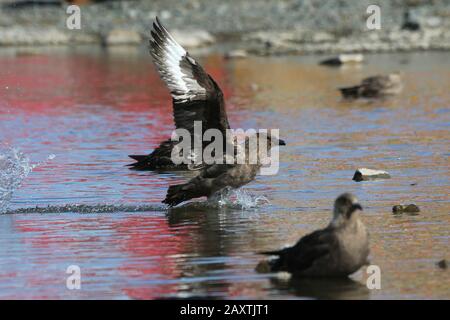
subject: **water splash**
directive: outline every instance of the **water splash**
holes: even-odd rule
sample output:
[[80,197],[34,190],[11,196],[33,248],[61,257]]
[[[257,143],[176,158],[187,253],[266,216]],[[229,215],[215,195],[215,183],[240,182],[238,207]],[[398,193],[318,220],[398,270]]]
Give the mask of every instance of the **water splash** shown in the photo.
[[54,154],[50,154],[44,161],[33,164],[30,163],[30,158],[16,148],[5,146],[0,146],[0,214],[7,211],[13,194],[21,185],[23,181],[30,173],[34,169],[39,166],[56,157]]
[[250,193],[244,189],[227,189],[212,198],[207,201],[217,203],[219,207],[229,207],[234,208],[249,209],[258,207],[262,205],[270,203],[268,199],[264,196],[257,196]]
[[89,205],[85,204],[66,204],[68,205],[38,207],[20,208],[10,211],[5,212],[8,214],[40,213],[81,213],[85,214],[94,213],[98,213],[137,212],[147,212],[164,211],[165,207],[161,205],[126,205],[104,204]]
[[[3,213],[13,214],[18,213],[103,213],[126,212],[137,212],[160,211],[168,209],[162,206],[146,205],[99,204],[97,205],[69,204],[58,206],[20,208],[13,210],[7,210],[14,192],[19,188],[23,181],[30,173],[34,169],[39,166],[56,157],[54,154],[50,154],[45,161],[32,164],[27,156],[16,148],[4,147],[0,147],[0,214]],[[188,203],[187,206],[194,206],[199,205],[203,207],[216,208],[251,209],[270,203],[266,197],[253,195],[244,189],[227,189],[204,202],[196,203]]]
[[16,148],[2,147],[0,150],[0,213],[4,213],[6,211],[15,190],[20,187],[22,182],[32,170],[34,166],[30,164],[30,161],[28,157],[17,149]]

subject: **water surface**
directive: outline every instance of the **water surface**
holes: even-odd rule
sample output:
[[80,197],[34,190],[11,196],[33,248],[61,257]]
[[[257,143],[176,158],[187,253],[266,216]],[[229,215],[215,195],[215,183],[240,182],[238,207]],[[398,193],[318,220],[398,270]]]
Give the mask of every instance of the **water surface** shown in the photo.
[[[261,196],[268,199],[253,208],[212,208],[200,206],[169,211],[160,203],[169,185],[186,179],[182,174],[129,171],[125,165],[130,162],[126,155],[149,152],[173,130],[170,97],[145,51],[129,49],[105,51],[89,49],[11,50],[0,52],[0,136],[3,161],[9,156],[21,181],[4,178],[2,187],[12,198],[1,200],[11,214],[0,214],[0,298],[102,298],[137,299],[181,297],[260,298],[315,298],[404,299],[450,298],[449,273],[436,267],[435,263],[449,256],[450,228],[449,224],[450,66],[447,53],[388,54],[368,56],[368,62],[360,67],[333,69],[316,66],[317,57],[275,57],[226,60],[219,54],[207,54],[198,59],[224,90],[231,125],[236,128],[278,128],[288,145],[280,150],[281,166],[278,175],[260,177],[245,188],[244,204]],[[342,192],[351,192],[357,195],[365,209],[363,218],[371,233],[371,261],[382,270],[382,290],[368,290],[365,285],[365,268],[346,282],[288,282],[255,273],[254,267],[262,257],[255,252],[275,249],[294,242],[301,236],[328,223],[333,199]],[[341,100],[336,87],[354,84],[367,75],[396,71],[403,71],[405,90],[400,96],[378,101],[345,102]],[[357,183],[350,180],[357,167],[388,170],[393,179]],[[66,268],[71,265],[81,266],[82,290],[66,289]],[[400,203],[416,203],[421,209],[420,215],[393,216],[392,206]]]

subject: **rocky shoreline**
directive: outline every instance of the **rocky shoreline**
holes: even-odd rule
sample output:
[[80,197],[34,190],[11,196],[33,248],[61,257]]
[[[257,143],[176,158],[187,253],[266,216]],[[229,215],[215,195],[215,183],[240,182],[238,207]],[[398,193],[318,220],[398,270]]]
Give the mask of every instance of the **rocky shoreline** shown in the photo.
[[[191,0],[180,2],[175,0],[155,1],[136,0],[105,2],[81,6],[81,30],[70,30],[66,27],[67,5],[14,8],[2,6],[0,10],[0,47],[6,46],[66,45],[93,44],[109,46],[124,45],[140,45],[147,41],[150,25],[155,16],[159,16],[183,46],[190,48],[215,45],[219,43],[228,42],[233,44],[231,49],[240,49],[240,56],[247,54],[264,55],[355,52],[384,52],[426,50],[450,50],[450,1],[415,0],[399,1],[378,0],[381,10],[381,30],[368,30],[366,24],[367,15],[366,10],[371,1],[357,1],[345,0],[333,2],[321,0],[249,1],[235,0],[224,3],[217,0],[203,1]],[[402,18],[405,10],[412,12],[422,28],[417,31],[401,30]],[[0,5],[6,1],[0,0]]]

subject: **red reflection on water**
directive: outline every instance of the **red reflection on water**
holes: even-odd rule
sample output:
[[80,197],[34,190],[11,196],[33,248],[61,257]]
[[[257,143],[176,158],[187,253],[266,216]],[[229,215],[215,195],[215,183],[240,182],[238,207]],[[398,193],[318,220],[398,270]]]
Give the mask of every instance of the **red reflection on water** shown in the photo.
[[[94,127],[99,119],[88,115],[101,113],[101,119],[114,129],[119,124],[129,123],[130,128],[136,126],[136,119],[144,117],[149,136],[141,139],[155,143],[169,137],[167,129],[173,127],[172,102],[169,92],[157,73],[150,58],[146,56],[134,56],[130,59],[107,54],[95,55],[71,53],[71,54],[0,56],[0,121],[8,121],[18,116],[23,120],[24,128],[19,128],[12,141],[30,141],[28,148],[67,150],[67,154],[36,168],[34,175],[40,179],[35,183],[42,186],[65,182],[86,183],[93,180],[92,176],[68,176],[67,172],[77,166],[77,175],[106,165],[90,159],[81,159],[78,152],[85,148],[84,143],[96,141],[95,148],[118,148],[112,142],[115,138],[122,139],[127,133],[112,130],[107,137],[79,136],[68,131],[76,132],[77,128]],[[187,225],[176,230],[169,228],[166,217],[156,216],[127,216],[122,219],[112,219],[108,215],[82,218],[71,215],[61,216],[50,215],[44,218],[20,216],[14,220],[15,229],[21,242],[33,252],[23,263],[35,266],[42,271],[60,267],[60,273],[37,273],[33,270],[16,272],[0,273],[0,280],[13,275],[22,278],[26,287],[40,287],[39,294],[33,298],[58,298],[67,295],[65,287],[65,268],[71,264],[87,265],[99,258],[117,258],[117,266],[104,265],[122,274],[119,290],[131,298],[148,299],[175,292],[176,285],[171,284],[148,287],[145,283],[156,279],[173,280],[182,276],[183,253],[188,252],[186,245],[192,241],[190,234],[195,232],[193,225]],[[220,85],[226,97],[232,92],[226,80],[227,72],[224,61],[218,56],[211,56],[201,61],[204,67]],[[157,179],[144,183],[137,179],[136,187],[151,188],[153,183],[158,183]],[[47,137],[54,139],[41,138],[39,133],[51,127],[53,133]],[[127,151],[134,148],[134,142],[128,141],[119,147]],[[108,277],[95,280],[105,282],[105,288],[112,281]],[[85,269],[84,276],[102,277]],[[142,286],[137,282],[128,283],[130,279],[144,281]],[[137,174],[127,170],[127,177]],[[45,255],[35,255],[41,248]],[[150,146],[145,150],[139,150],[143,153],[150,151]],[[30,183],[32,177],[24,183]],[[70,121],[63,121],[69,116]],[[101,231],[107,229],[106,235]]]
[[[0,88],[2,99],[0,106],[7,106],[10,112],[24,111],[41,113],[76,112],[73,107],[81,105],[105,105],[129,111],[149,112],[149,110],[167,115],[167,120],[172,121],[171,109],[171,98],[168,90],[165,85],[160,79],[149,57],[142,56],[126,59],[108,55],[96,55],[72,54],[70,55],[29,55],[9,57],[0,57]],[[225,80],[226,74],[222,58],[212,56],[204,61],[205,68],[220,84],[226,97],[230,92]]]
[[[42,288],[34,298],[56,298],[65,296],[65,281],[64,276],[65,268],[72,264],[78,264],[82,269],[82,282],[87,282],[104,283],[105,288],[111,285],[131,298],[142,299],[151,299],[176,292],[176,284],[156,285],[150,287],[145,282],[155,280],[173,280],[179,278],[182,274],[183,253],[189,251],[186,247],[192,240],[189,235],[194,232],[195,226],[188,225],[174,232],[169,226],[166,218],[159,216],[128,216],[121,219],[112,219],[107,216],[98,215],[94,217],[82,218],[77,217],[57,219],[52,214],[48,219],[22,218],[15,219],[14,224],[16,231],[22,234],[23,243],[35,249],[45,249],[49,256],[43,257],[32,255],[27,263],[34,266],[34,270],[45,270],[50,266],[60,266],[61,272],[50,273],[30,272],[22,273],[15,275],[30,288],[37,286]],[[84,266],[90,265],[98,260],[98,265],[93,266],[96,270],[113,269],[113,274],[120,273],[120,284],[111,283],[118,277],[105,277]],[[110,261],[102,265],[101,257],[109,259],[113,258],[117,260],[117,265],[111,265]],[[13,273],[0,274],[0,279],[5,278]],[[109,230],[106,234],[96,231]],[[56,290],[51,285],[56,286],[61,289]]]
[[[181,232],[174,232],[169,226],[165,217],[130,217],[123,222],[119,222],[113,226],[116,232],[115,237],[127,240],[120,243],[128,255],[132,256],[131,260],[124,263],[119,269],[127,277],[137,278],[143,280],[155,279],[168,280],[173,280],[179,278],[182,274],[182,266],[183,260],[181,255],[189,250],[186,247],[191,241],[189,234],[196,231],[192,225],[185,226]],[[139,299],[151,299],[161,297],[162,295],[176,292],[176,284],[171,284],[148,287],[145,284],[141,286],[130,286],[121,289],[128,297]],[[140,264],[133,261],[137,258],[147,258],[152,257],[152,259]],[[145,231],[151,228],[151,232]]]

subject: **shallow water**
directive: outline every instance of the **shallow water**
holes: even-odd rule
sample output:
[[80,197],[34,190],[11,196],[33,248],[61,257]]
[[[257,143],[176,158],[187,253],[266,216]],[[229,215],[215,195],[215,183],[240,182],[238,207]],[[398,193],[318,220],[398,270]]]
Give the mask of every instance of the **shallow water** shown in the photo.
[[[279,57],[226,60],[219,54],[204,55],[200,60],[221,86],[227,99],[231,126],[237,128],[279,128],[288,145],[280,150],[281,166],[277,176],[262,176],[245,188],[244,204],[261,196],[268,199],[251,208],[195,206],[168,211],[160,204],[168,185],[185,179],[182,174],[129,171],[125,165],[130,162],[126,155],[149,152],[172,132],[171,101],[146,52],[130,49],[104,51],[87,48],[0,51],[0,133],[2,155],[20,154],[26,167],[18,168],[18,179],[1,179],[3,190],[12,190],[12,199],[1,198],[8,214],[0,215],[0,298],[133,298],[192,297],[261,298],[324,298],[397,299],[450,298],[449,273],[434,264],[444,258],[449,259],[450,221],[449,187],[450,103],[450,62],[446,53],[386,54],[369,56],[365,66],[333,69],[316,66],[317,57]],[[382,290],[368,290],[365,285],[366,274],[364,268],[347,282],[315,281],[290,282],[255,273],[254,268],[262,257],[255,252],[278,248],[294,242],[301,236],[328,223],[333,199],[344,191],[355,193],[365,209],[363,218],[371,233],[371,262],[381,267]],[[381,101],[344,102],[335,87],[353,84],[365,76],[396,70],[403,71],[405,90],[401,95]],[[356,183],[350,179],[358,166],[390,171],[393,179]],[[68,290],[66,268],[77,264],[81,269],[81,290]],[[416,203],[421,209],[420,215],[393,216],[392,206],[400,203]]]

